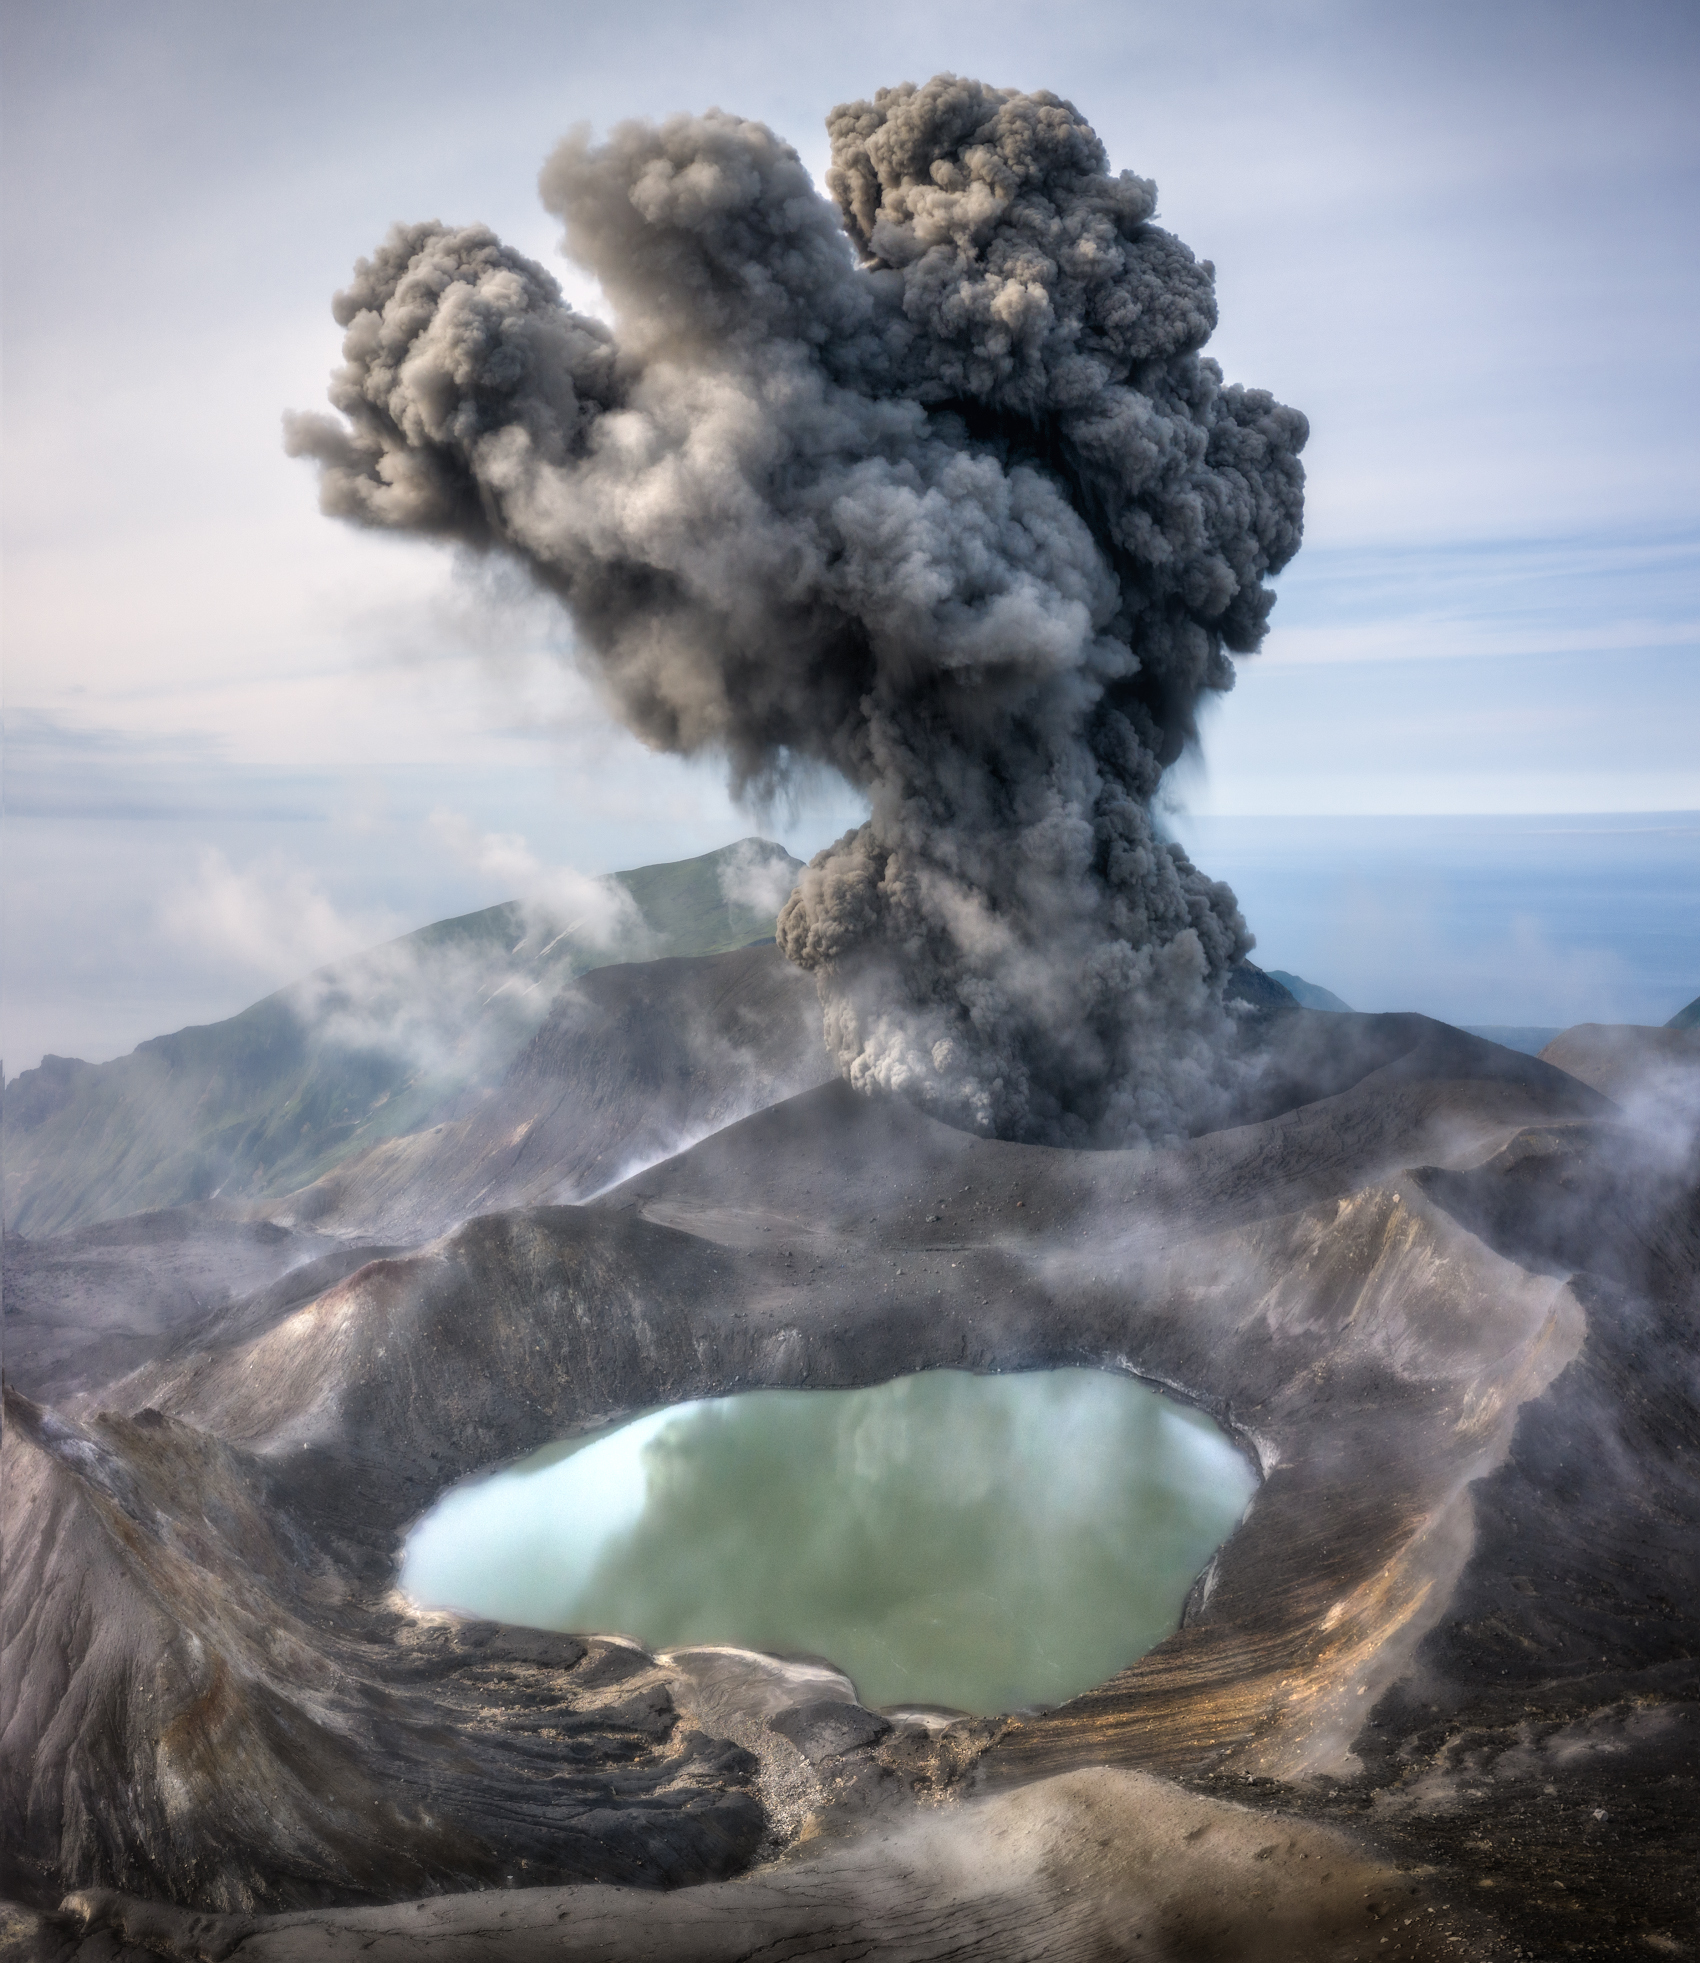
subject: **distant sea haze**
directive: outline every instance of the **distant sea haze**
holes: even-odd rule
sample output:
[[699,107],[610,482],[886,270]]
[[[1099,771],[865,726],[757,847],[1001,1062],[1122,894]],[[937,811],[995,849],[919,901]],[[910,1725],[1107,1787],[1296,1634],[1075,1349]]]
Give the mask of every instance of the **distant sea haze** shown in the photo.
[[1261,966],[1294,972],[1364,1011],[1417,1010],[1457,1024],[1565,1027],[1584,1020],[1662,1024],[1700,994],[1700,812],[1680,813],[1413,817],[1172,817],[1172,829],[1208,872],[1231,883],[1259,943],[1252,957]]

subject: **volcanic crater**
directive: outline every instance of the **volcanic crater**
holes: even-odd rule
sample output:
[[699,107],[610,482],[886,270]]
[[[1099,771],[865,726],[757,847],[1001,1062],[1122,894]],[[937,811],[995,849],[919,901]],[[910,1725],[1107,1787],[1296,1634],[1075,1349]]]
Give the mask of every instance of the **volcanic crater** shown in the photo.
[[[1692,1912],[1700,1430],[1694,1358],[1700,1195],[1657,1044],[1644,1079],[1626,1073],[1627,1038],[1572,1036],[1564,1070],[1420,1017],[1260,1013],[1255,1110],[1166,1150],[1082,1151],[990,1141],[841,1084],[779,1009],[809,987],[772,949],[603,970],[544,1028],[477,1116],[350,1165],[288,1199],[238,1209],[208,1202],[7,1248],[3,1784],[8,1954],[61,1957],[678,1956],[1038,1954],[1248,1958],[1622,1953],[1631,1942],[1683,1942]],[[528,1630],[415,1610],[394,1588],[401,1537],[450,1482],[630,1412],[755,1386],[859,1386],[933,1368],[994,1372],[1067,1366],[1129,1372],[1199,1405],[1239,1441],[1260,1474],[1251,1510],[1199,1579],[1173,1636],[1060,1709],[991,1718],[867,1713],[832,1662]],[[699,1140],[601,1191],[597,1169],[666,1128]],[[396,1149],[428,1162],[429,1177],[397,1182]]]

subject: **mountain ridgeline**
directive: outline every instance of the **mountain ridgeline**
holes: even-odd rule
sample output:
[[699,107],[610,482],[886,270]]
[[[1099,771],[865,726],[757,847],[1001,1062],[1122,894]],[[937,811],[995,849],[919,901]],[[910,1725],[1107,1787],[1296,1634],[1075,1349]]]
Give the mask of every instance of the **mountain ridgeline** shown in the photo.
[[[309,1208],[335,1203],[365,1230],[394,1227],[399,1205],[415,1234],[460,1216],[469,1164],[482,1166],[511,1203],[557,1201],[599,1189],[621,1154],[651,1159],[741,1115],[751,1096],[767,1102],[830,1076],[810,980],[778,957],[728,966],[709,989],[717,1004],[702,1027],[669,1022],[670,957],[727,956],[772,939],[777,911],[803,867],[779,845],[753,837],[700,856],[611,874],[632,903],[614,936],[593,940],[579,927],[514,900],[440,922],[307,976],[226,1020],[146,1040],[129,1055],[101,1064],[50,1055],[6,1084],[0,1125],[7,1233],[39,1238],[205,1200],[245,1207],[299,1193]],[[1240,961],[1229,975],[1227,996],[1255,1013],[1294,1007],[1350,1014],[1342,998],[1302,977]],[[1470,1032],[1534,1056],[1560,1031],[1493,1027]],[[1671,1032],[1700,1031],[1700,999],[1670,1019]],[[578,978],[618,967],[632,980],[583,990]],[[647,1035],[625,1028],[636,1004],[647,1004]],[[674,1047],[656,1050],[655,1026],[666,1026]],[[610,1070],[627,1088],[609,1100]]]
[[635,905],[633,922],[611,942],[593,944],[566,923],[512,901],[444,921],[309,976],[223,1021],[149,1039],[127,1056],[100,1064],[51,1056],[5,1086],[3,1139],[6,1230],[32,1236],[57,1234],[101,1220],[205,1199],[254,1200],[296,1190],[358,1152],[476,1110],[492,1095],[568,983],[594,969],[627,961],[726,952],[773,935],[775,913],[801,864],[775,844],[751,838],[696,858],[613,874]]

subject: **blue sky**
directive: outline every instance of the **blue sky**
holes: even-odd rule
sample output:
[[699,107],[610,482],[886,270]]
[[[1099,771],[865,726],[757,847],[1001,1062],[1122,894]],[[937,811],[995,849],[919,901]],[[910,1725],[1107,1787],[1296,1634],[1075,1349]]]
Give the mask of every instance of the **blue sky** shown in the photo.
[[771,121],[820,175],[831,105],[944,67],[1068,95],[1095,121],[1115,164],[1157,178],[1161,219],[1217,265],[1222,324],[1213,347],[1231,378],[1269,387],[1312,418],[1306,548],[1282,580],[1275,629],[1174,786],[1198,822],[1259,816],[1700,810],[1700,141],[1693,112],[1700,20],[1692,5],[1169,5],[750,7],[301,4],[288,8],[70,0],[4,15],[4,263],[5,1055],[11,1071],[49,1049],[103,1057],[159,1029],[228,1012],[342,948],[499,898],[512,852],[447,849],[436,810],[467,820],[454,836],[522,837],[535,860],[595,871],[698,851],[758,828],[808,851],[856,816],[844,792],[819,784],[788,812],[735,811],[713,766],[653,757],[607,720],[574,670],[563,623],[495,572],[466,577],[424,547],[354,535],[318,517],[310,471],[281,454],[280,412],[318,405],[338,347],[327,299],[396,217],[479,218],[557,268],[578,304],[597,296],[559,260],[534,188],[538,163],[566,128],[718,104]]

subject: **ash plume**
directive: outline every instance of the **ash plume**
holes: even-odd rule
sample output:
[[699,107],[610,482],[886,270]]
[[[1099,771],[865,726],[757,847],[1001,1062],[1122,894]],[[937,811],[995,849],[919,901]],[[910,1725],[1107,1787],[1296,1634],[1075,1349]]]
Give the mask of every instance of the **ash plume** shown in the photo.
[[597,275],[615,328],[573,312],[550,274],[479,226],[398,226],[335,302],[347,359],[330,389],[337,418],[291,417],[289,447],[319,461],[323,508],[345,520],[513,554],[569,609],[580,650],[617,714],[654,748],[724,754],[739,793],[769,794],[802,766],[829,765],[868,796],[870,819],[812,861],[780,917],[780,947],[818,980],[829,1048],[852,1084],[901,1090],[954,1122],[1005,1136],[1079,1145],[1174,1137],[1221,1112],[1234,1069],[1224,981],[1252,943],[1232,895],[1156,831],[1150,805],[1164,771],[1195,736],[1200,695],[1233,685],[1232,655],[1256,650],[1273,600],[1265,584],[1301,540],[1303,417],[1263,392],[1231,386],[1200,352],[1216,321],[1212,268],[1154,223],[1155,186],[1109,166],[1101,141],[1070,103],[944,76],[833,110],[829,198],[820,197],[794,151],[763,126],[718,111],[565,140],[540,176],[569,256]]

